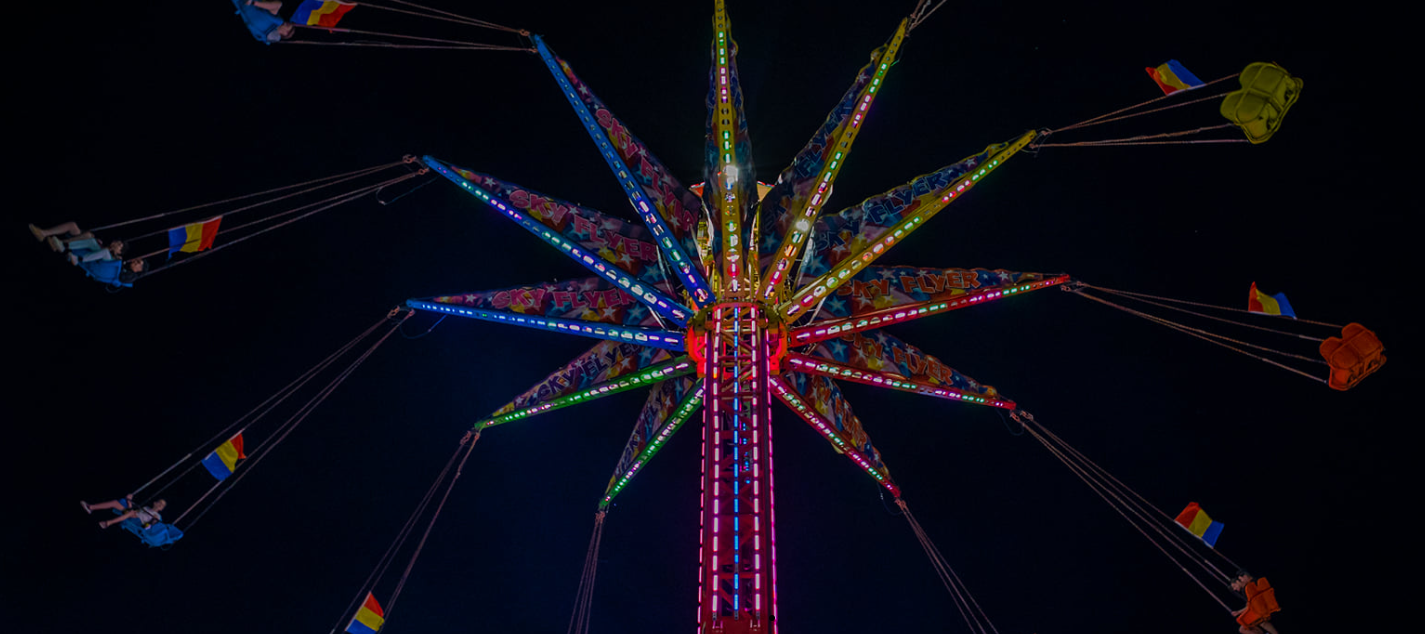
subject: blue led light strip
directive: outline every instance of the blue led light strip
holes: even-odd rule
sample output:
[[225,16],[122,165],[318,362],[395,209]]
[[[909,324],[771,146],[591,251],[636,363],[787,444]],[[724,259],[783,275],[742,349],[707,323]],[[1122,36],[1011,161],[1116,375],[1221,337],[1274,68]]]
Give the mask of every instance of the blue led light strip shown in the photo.
[[510,202],[492,194],[467,180],[433,157],[427,156],[422,159],[427,165],[489,206],[512,219],[521,226],[592,271],[617,285],[620,289],[656,312],[681,326],[685,325],[692,314],[692,310],[609,262],[597,254],[560,235],[545,225],[521,212]]
[[676,351],[684,351],[685,345],[683,333],[581,321],[469,308],[463,306],[412,299],[406,302],[407,306],[416,309],[469,318],[578,335],[587,337],[629,342]]
[[617,177],[635,211],[653,234],[656,242],[678,272],[680,280],[687,288],[696,306],[701,307],[708,305],[714,300],[714,295],[706,280],[684,251],[659,213],[603,131],[570,83],[551,52],[538,35],[532,37],[539,53],[612,171]]

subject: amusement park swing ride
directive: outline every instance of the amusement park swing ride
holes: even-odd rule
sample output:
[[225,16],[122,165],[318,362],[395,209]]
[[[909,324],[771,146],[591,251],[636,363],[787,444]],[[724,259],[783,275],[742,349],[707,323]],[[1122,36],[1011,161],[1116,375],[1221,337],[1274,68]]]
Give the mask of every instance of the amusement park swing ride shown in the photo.
[[[824,207],[908,35],[940,5],[921,2],[862,68],[811,139],[769,185],[757,182],[732,30],[723,0],[714,0],[702,183],[685,187],[539,36],[528,36],[530,51],[541,58],[642,222],[634,223],[430,156],[399,163],[421,175],[433,172],[590,272],[586,278],[408,300],[390,319],[396,326],[414,311],[474,319],[596,340],[592,348],[474,425],[438,481],[447,495],[476,442],[490,429],[644,387],[650,392],[600,503],[570,630],[586,632],[603,518],[613,501],[687,422],[694,421],[701,444],[698,629],[702,634],[769,633],[779,631],[772,404],[779,401],[896,500],[971,628],[983,628],[989,621],[911,515],[890,472],[837,385],[844,381],[1001,410],[1046,444],[1060,447],[1065,464],[1092,472],[1097,465],[1077,459],[1013,399],[888,333],[883,328],[1046,289],[1064,289],[1241,352],[1240,343],[1116,304],[1092,289],[1118,300],[1167,300],[1088,285],[1067,275],[972,268],[938,268],[879,265],[878,260],[1018,155],[1052,146],[1050,134],[1130,116],[1125,109],[1057,130],[1030,130],[834,213]],[[1302,83],[1275,64],[1255,63],[1240,74],[1208,82],[1188,81],[1188,91],[1236,78],[1220,110],[1251,144],[1267,141],[1300,95]],[[1347,389],[1381,367],[1385,358],[1375,334],[1354,323],[1320,345],[1334,389]],[[169,229],[202,242],[200,257],[223,246],[218,224],[207,219]],[[386,616],[371,589],[380,576],[373,574],[358,595],[366,628],[378,630]],[[216,439],[225,442],[228,474],[255,463],[229,428]],[[1198,130],[1087,143],[1121,145],[1168,142]],[[445,503],[434,484],[416,514]],[[382,563],[416,531],[414,515]],[[1218,581],[1238,571],[1220,565]],[[363,185],[356,197],[381,189]],[[1298,373],[1280,362],[1246,353]]]

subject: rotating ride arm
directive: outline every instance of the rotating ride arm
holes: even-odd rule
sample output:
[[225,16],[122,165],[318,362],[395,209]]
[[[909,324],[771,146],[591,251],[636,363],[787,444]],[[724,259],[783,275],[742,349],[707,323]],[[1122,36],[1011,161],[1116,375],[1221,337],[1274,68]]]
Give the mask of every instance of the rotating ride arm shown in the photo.
[[[758,221],[764,221],[769,229],[784,225],[776,235],[784,236],[771,255],[771,261],[763,271],[760,294],[762,301],[773,300],[784,284],[796,275],[792,268],[811,234],[819,213],[830,194],[836,177],[847,158],[866,115],[906,35],[909,19],[902,21],[888,43],[872,52],[870,63],[859,72],[855,82],[828,116],[822,126],[779,177],[777,184],[759,205]],[[763,234],[768,241],[774,233],[769,231]]]
[[712,64],[709,75],[704,172],[705,184],[703,194],[704,203],[716,220],[715,234],[721,237],[715,248],[719,254],[720,300],[746,299],[752,295],[752,271],[756,250],[745,245],[743,224],[757,200],[756,178],[736,61],[737,46],[732,37],[724,0],[715,0],[714,39],[711,49]]
[[850,333],[877,329],[888,324],[909,321],[1070,282],[1070,276],[983,269],[932,268],[871,266],[864,269],[827,298],[811,323],[792,329],[791,340],[795,346],[840,337]]
[[612,501],[667,442],[700,408],[704,394],[703,380],[692,377],[680,377],[656,385],[650,393],[599,504],[599,511],[605,511]]
[[990,146],[980,153],[929,174],[921,176],[902,186],[867,200],[827,220],[827,232],[833,236],[851,236],[832,248],[834,263],[829,271],[804,286],[788,301],[777,307],[784,318],[795,319],[806,313],[821,299],[847,282],[949,204],[1036,138],[1036,132],[1030,131],[1013,141]]
[[875,480],[881,486],[898,498],[900,491],[860,423],[833,380],[825,377],[810,375],[795,371],[789,371],[769,380],[769,388],[788,407],[827,439],[836,451],[844,455]]
[[600,339],[628,342],[676,351],[684,350],[684,336],[682,332],[663,330],[646,306],[635,301],[633,296],[603,279],[595,277],[488,291],[407,300],[407,306],[424,311]]
[[787,359],[790,368],[807,374],[846,379],[865,384],[1014,411],[1016,403],[1001,396],[994,387],[980,383],[946,365],[938,359],[883,331],[866,333],[852,333],[819,343],[810,355],[793,353]]
[[628,344],[603,342],[587,353],[578,358],[487,418],[478,421],[474,426],[477,431],[554,410],[594,400],[640,387],[646,387],[663,381],[693,373],[695,369],[691,360],[685,356],[644,366],[639,359],[657,357],[653,355],[639,355],[637,350],[627,350]]
[[588,88],[574,73],[568,64],[553,54],[540,36],[533,36],[537,50],[611,170],[618,179],[634,210],[653,234],[657,246],[668,258],[696,307],[705,306],[713,300],[712,291],[697,261],[688,254],[696,252],[696,225],[702,210],[697,197],[690,194],[669,172],[666,168]]
[[[681,326],[686,324],[693,311],[656,288],[654,283],[641,279],[615,262],[605,259],[600,253],[609,240],[622,240],[598,232],[612,220],[596,212],[566,202],[540,196],[494,178],[448,165],[427,155],[423,161],[430,167],[475,197],[509,218],[531,233],[606,280],[619,286],[639,302]],[[538,207],[530,207],[536,199],[542,201]],[[573,232],[577,237],[569,237],[565,232]],[[624,245],[634,244],[622,239]]]

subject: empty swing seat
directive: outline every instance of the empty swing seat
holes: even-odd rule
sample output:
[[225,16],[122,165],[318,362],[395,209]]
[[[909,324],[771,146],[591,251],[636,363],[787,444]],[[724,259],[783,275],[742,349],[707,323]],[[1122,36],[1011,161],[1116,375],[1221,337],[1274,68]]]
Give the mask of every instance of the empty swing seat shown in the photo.
[[1358,323],[1351,323],[1343,328],[1341,337],[1330,337],[1321,343],[1319,351],[1331,368],[1328,384],[1331,388],[1344,391],[1353,387],[1367,376],[1379,370],[1387,360],[1383,353],[1383,345],[1373,332]]
[[1266,141],[1278,130],[1286,113],[1298,99],[1303,85],[1302,80],[1292,77],[1280,65],[1264,62],[1257,62],[1248,65],[1239,75],[1241,89],[1226,95],[1220,107],[1220,114],[1241,128],[1251,143],[1258,144]]

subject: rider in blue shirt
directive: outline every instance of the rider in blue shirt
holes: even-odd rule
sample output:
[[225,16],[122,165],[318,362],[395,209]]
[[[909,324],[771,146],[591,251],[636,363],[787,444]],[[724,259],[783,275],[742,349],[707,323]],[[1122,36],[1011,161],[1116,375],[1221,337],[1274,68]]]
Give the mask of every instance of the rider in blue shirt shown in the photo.
[[278,14],[282,4],[279,0],[231,0],[252,35],[259,41],[268,44],[291,38],[295,32],[295,26],[282,19]]

